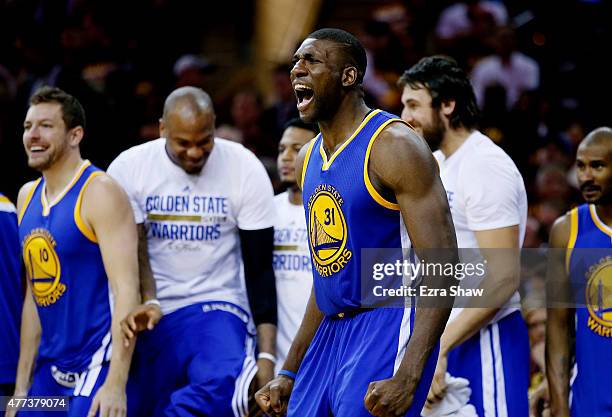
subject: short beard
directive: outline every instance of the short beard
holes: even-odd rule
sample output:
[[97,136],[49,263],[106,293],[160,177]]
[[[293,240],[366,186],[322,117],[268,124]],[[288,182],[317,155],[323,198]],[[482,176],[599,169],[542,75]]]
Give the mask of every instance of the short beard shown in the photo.
[[432,150],[433,151],[438,150],[444,138],[445,128],[440,116],[438,112],[434,109],[432,109],[432,124],[427,127],[423,126],[423,135]]

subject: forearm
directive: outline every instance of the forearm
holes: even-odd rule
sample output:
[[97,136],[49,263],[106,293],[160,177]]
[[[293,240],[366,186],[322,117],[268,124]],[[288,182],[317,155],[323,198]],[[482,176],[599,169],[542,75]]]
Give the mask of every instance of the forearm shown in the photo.
[[112,355],[108,375],[105,381],[110,381],[115,384],[125,385],[127,381],[132,355],[135,344],[131,342],[127,348],[124,344],[121,331],[120,322],[131,311],[137,306],[139,296],[135,287],[125,285],[118,288],[115,295],[115,306],[112,317]]
[[473,307],[469,308],[465,308],[455,319],[450,322],[444,331],[440,341],[440,346],[441,354],[446,354],[468,339],[491,321],[500,309],[498,308],[480,308]]
[[274,324],[264,323],[257,326],[257,335],[258,349],[260,353],[262,352],[269,353],[275,356],[276,350],[276,342],[277,328]]
[[283,365],[283,369],[297,373],[308,348],[317,331],[324,316],[322,312],[317,307],[313,288],[309,299],[304,317],[288,353],[287,357]]
[[27,395],[35,365],[41,334],[41,330],[40,323],[38,319],[31,293],[27,291],[22,314],[20,337],[20,349],[15,388],[15,395]]
[[569,388],[571,357],[569,342],[571,339],[571,329],[573,325],[568,317],[569,313],[564,309],[550,309],[546,332],[546,373],[549,386],[549,393],[551,413],[555,416],[562,416],[569,415]]
[[155,279],[150,264],[148,253],[148,246],[145,226],[142,224],[137,225],[138,231],[138,254],[139,276],[141,301],[143,302],[157,298]]

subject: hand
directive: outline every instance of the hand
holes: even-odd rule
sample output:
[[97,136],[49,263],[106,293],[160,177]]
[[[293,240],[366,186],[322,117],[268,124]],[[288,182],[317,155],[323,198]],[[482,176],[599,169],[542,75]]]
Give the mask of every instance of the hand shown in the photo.
[[539,406],[542,401],[546,404],[548,403],[548,383],[545,377],[540,384],[529,394],[529,417],[539,417],[538,410]]
[[162,316],[162,312],[159,306],[155,304],[142,304],[138,306],[123,319],[120,324],[122,333],[124,337],[124,344],[127,348],[130,343],[135,337],[137,333],[147,329],[151,331],[160,320]]
[[[8,408],[7,406],[7,408],[4,415],[6,417],[15,417],[17,413],[18,409],[16,408]],[[26,390],[17,390],[17,388],[13,394],[13,397],[27,397],[28,392],[27,388]]]
[[433,404],[443,399],[447,388],[445,378],[447,367],[447,356],[441,351],[439,355],[437,365],[429,392],[427,398],[425,406],[426,408],[430,408]]
[[100,417],[125,417],[127,413],[127,400],[124,386],[120,387],[114,384],[110,384],[104,383],[100,388],[93,399],[92,404],[86,417],[95,417],[97,414]]
[[384,380],[371,382],[368,387],[368,390],[364,398],[364,404],[366,409],[373,415],[377,417],[388,417],[403,416],[411,405],[413,400],[414,392],[418,381],[411,382],[394,377]]
[[255,394],[255,398],[260,408],[271,417],[281,417],[286,415],[289,398],[293,388],[294,382],[291,378],[283,376],[279,376],[268,383]]
[[258,390],[263,387],[274,378],[275,364],[270,360],[264,358],[257,360],[257,364],[258,370],[256,376],[256,389]]

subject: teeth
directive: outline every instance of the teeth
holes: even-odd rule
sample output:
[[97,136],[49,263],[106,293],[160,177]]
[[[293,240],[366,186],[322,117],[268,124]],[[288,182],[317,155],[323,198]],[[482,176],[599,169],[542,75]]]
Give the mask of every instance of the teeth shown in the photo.
[[32,151],[43,151],[44,149],[43,147],[39,146],[33,146],[29,149]]
[[296,89],[294,90],[303,91],[310,90],[312,89],[303,84],[296,84],[294,88]]

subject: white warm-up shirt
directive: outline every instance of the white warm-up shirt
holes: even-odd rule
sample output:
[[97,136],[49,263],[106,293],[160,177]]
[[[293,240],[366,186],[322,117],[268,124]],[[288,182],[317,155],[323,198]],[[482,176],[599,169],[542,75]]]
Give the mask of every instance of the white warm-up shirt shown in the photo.
[[275,201],[277,217],[274,226],[274,245],[273,266],[275,271],[278,306],[277,353],[276,372],[281,369],[293,340],[302,321],[311,291],[313,279],[312,274],[312,266],[308,244],[308,234],[306,224],[304,206],[290,203],[288,191],[275,196]]
[[273,189],[264,167],[255,155],[241,145],[216,137],[213,149],[200,174],[189,174],[171,161],[165,149],[166,140],[161,138],[132,148],[120,154],[108,169],[108,173],[122,186],[129,196],[137,224],[144,223],[147,231],[149,257],[162,310],[166,314],[186,306],[205,301],[222,301],[234,303],[249,311],[245,285],[238,229],[255,230],[273,227],[274,217]]
[[[478,131],[474,131],[460,147],[447,158],[439,150],[433,153],[439,163],[442,182],[446,190],[459,248],[478,248],[478,243],[474,232],[519,225],[519,242],[521,247],[524,239],[527,215],[527,195],[522,177],[512,159],[490,139]],[[493,321],[498,320],[517,309],[515,308],[501,309]],[[517,291],[507,304],[516,306],[521,299]],[[459,313],[461,309],[453,309],[450,321]]]

